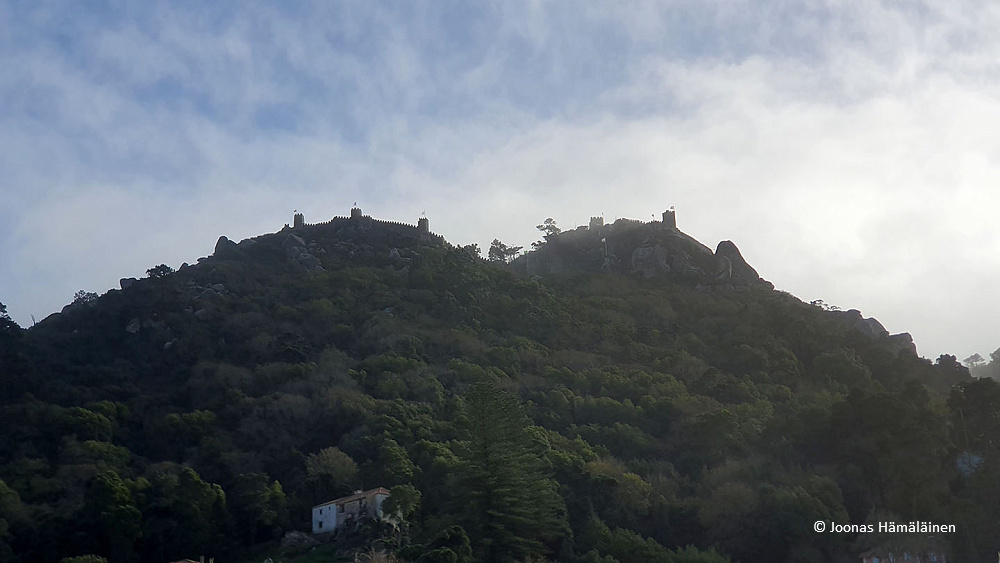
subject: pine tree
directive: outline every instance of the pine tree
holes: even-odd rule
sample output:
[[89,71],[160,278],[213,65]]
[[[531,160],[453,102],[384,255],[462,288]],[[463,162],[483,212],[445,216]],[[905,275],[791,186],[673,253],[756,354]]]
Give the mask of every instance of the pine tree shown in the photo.
[[464,505],[467,527],[478,555],[487,563],[520,560],[545,553],[548,546],[568,533],[565,506],[544,455],[548,447],[544,435],[532,427],[517,398],[491,383],[481,383],[473,388],[467,397],[467,439],[455,447],[460,460],[460,499]]

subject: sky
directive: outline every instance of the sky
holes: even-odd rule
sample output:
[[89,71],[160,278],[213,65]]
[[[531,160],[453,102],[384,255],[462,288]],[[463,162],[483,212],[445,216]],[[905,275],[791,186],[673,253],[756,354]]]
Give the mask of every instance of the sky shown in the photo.
[[550,216],[564,229],[587,223],[591,216],[650,220],[675,205],[679,228],[713,248],[723,239],[735,242],[748,262],[780,290],[875,317],[891,332],[910,332],[922,356],[990,354],[1000,343],[1000,121],[1000,4],[955,1],[516,1],[160,2],[84,3],[0,1],[0,300],[22,327],[61,309],[79,289],[102,293],[162,262],[175,268],[211,253],[220,234],[235,240],[279,230],[297,209],[312,223],[347,214],[355,202],[373,217],[412,223],[425,212],[432,229],[454,244],[478,243],[484,250],[494,238],[526,247],[540,236],[535,226]]

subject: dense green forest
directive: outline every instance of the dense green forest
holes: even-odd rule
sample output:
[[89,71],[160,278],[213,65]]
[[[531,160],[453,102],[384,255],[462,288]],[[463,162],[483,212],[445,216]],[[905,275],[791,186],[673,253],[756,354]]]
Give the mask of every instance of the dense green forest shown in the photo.
[[[955,561],[992,560],[1000,540],[1000,384],[974,377],[950,355],[932,362],[863,334],[829,311],[767,287],[738,288],[696,280],[577,271],[519,279],[502,262],[483,261],[476,246],[458,247],[394,230],[307,226],[235,244],[222,241],[214,256],[180,269],[151,268],[147,277],[100,296],[83,292],[62,312],[24,330],[0,312],[0,562],[53,562],[90,553],[114,562],[163,562],[206,555],[220,562],[254,560],[292,530],[310,531],[310,507],[360,488],[389,487],[400,531],[363,530],[331,536],[335,547],[367,549],[375,537],[401,560],[427,562],[563,561],[580,563],[854,561],[864,550],[943,550]],[[814,532],[814,521],[842,523],[929,521],[956,525],[956,533],[936,536]]]

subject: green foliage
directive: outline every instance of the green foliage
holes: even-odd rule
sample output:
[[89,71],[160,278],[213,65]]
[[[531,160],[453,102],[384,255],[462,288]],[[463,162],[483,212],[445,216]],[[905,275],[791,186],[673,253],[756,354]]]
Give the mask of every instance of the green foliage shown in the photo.
[[177,558],[189,550],[199,553],[217,553],[225,545],[223,534],[229,532],[229,517],[225,493],[219,485],[207,483],[193,469],[168,464],[151,467],[147,473],[149,486],[144,492],[147,502],[143,512],[143,528],[140,542],[142,551],[158,558]]
[[409,518],[416,510],[419,504],[421,496],[420,491],[411,485],[404,484],[395,486],[391,490],[391,495],[383,504],[383,512],[396,519],[405,520]]
[[355,489],[358,485],[358,466],[352,458],[336,447],[329,447],[309,455],[306,460],[306,467],[308,478],[316,484],[316,498],[335,498]]
[[151,268],[146,271],[148,277],[154,279],[158,279],[163,278],[169,275],[175,271],[172,268],[164,264],[160,264]]
[[93,484],[86,501],[85,511],[90,517],[89,521],[96,524],[99,537],[105,542],[107,552],[113,560],[126,560],[132,552],[135,541],[140,537],[142,514],[136,504],[128,484],[115,473],[110,471],[98,475]]
[[74,295],[72,303],[75,304],[90,304],[94,302],[98,299],[99,295],[94,292],[88,292],[84,290],[78,290]]
[[246,539],[247,545],[253,545],[260,541],[272,540],[287,518],[286,505],[286,498],[280,483],[270,480],[266,474],[250,473],[237,476],[229,502],[237,525],[247,533]]
[[568,532],[564,505],[545,459],[548,444],[539,439],[531,430],[517,398],[491,383],[479,383],[467,395],[467,438],[455,446],[460,462],[459,471],[460,497],[466,507],[465,518],[475,550],[484,561],[506,561],[539,555]]
[[509,246],[503,243],[499,239],[494,239],[492,242],[488,252],[488,260],[492,262],[497,262],[506,264],[511,262],[516,257],[523,247],[519,246]]
[[[397,517],[400,556],[409,561],[555,560],[566,561],[836,561],[856,558],[856,536],[812,533],[813,520],[862,523],[877,510],[898,519],[955,522],[959,529],[946,547],[955,560],[985,560],[1000,530],[1000,392],[995,381],[974,381],[952,355],[932,363],[855,332],[831,312],[776,291],[726,288],[710,281],[573,273],[530,280],[516,278],[506,263],[520,251],[497,242],[484,262],[475,247],[433,246],[399,232],[332,224],[295,230],[324,268],[305,273],[287,259],[286,233],[263,237],[179,271],[150,268],[151,280],[103,296],[23,330],[0,311],[0,560],[53,562],[87,552],[116,561],[170,561],[198,554],[239,561],[291,530],[310,530],[311,507],[361,488],[386,487],[393,491],[383,508]],[[382,532],[365,527],[339,533],[312,558],[328,558],[345,545],[366,549]],[[604,261],[603,249],[571,259]]]

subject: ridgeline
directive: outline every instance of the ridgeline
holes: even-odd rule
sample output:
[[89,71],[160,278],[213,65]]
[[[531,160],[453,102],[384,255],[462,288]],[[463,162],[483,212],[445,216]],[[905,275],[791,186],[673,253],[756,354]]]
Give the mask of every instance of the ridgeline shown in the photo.
[[[946,554],[952,560],[986,560],[1000,535],[999,388],[993,380],[976,380],[950,355],[931,361],[918,357],[908,335],[889,335],[875,320],[803,302],[763,281],[728,240],[713,251],[677,229],[672,212],[656,223],[598,221],[568,232],[551,232],[535,251],[508,262],[483,260],[477,246],[455,247],[430,231],[426,218],[414,225],[377,221],[357,211],[324,223],[306,224],[300,214],[281,231],[237,242],[221,237],[213,255],[174,271],[164,265],[101,296],[81,292],[74,303],[27,330],[0,316],[0,562],[53,562],[90,553],[113,562],[197,560],[351,560],[359,550],[408,561],[722,562],[843,561],[868,553]],[[391,523],[375,522],[309,538],[312,507],[360,489],[389,488]],[[846,525],[916,521],[957,526],[953,534],[816,533],[816,521]]]

